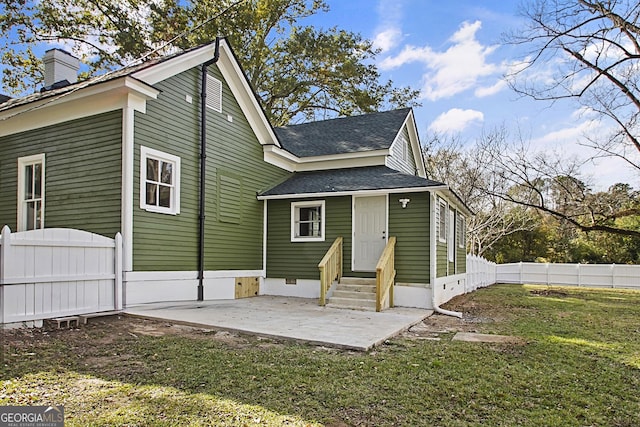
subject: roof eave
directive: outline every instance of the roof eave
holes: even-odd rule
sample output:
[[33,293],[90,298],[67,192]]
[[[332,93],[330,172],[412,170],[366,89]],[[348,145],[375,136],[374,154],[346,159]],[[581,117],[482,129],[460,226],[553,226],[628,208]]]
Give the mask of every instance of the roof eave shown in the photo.
[[273,195],[257,195],[258,200],[275,200],[282,199],[305,198],[327,197],[331,197],[355,195],[371,195],[395,193],[412,193],[432,191],[440,191],[449,189],[446,185],[432,185],[434,186],[412,187],[389,188],[375,189],[368,189],[330,192],[302,193],[297,193]]

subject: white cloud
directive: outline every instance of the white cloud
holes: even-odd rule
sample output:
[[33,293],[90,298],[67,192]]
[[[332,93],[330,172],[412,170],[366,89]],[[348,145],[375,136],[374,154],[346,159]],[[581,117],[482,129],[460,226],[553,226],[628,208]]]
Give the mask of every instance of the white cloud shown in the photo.
[[402,34],[400,28],[388,28],[376,34],[374,38],[373,43],[374,48],[379,49],[383,52],[386,52],[396,47],[400,42],[402,38]]
[[478,87],[474,92],[475,95],[480,98],[493,95],[499,92],[508,86],[507,85],[506,81],[501,79],[494,84],[489,86]]
[[379,22],[376,28],[373,43],[374,47],[384,52],[390,51],[399,45],[402,40],[402,33],[401,26],[403,11],[403,5],[401,1],[397,0],[379,0],[377,7],[377,11]]
[[594,120],[586,120],[571,127],[567,127],[549,132],[546,134],[536,138],[531,141],[533,147],[540,150],[549,148],[561,146],[577,155],[584,153],[584,147],[579,145],[578,142],[584,139],[585,135],[595,136],[599,134],[603,131],[598,121]]
[[430,131],[442,133],[455,131],[456,132],[460,132],[475,122],[482,123],[484,120],[484,114],[480,111],[468,109],[464,110],[463,109],[453,108],[446,112],[441,114],[430,124],[429,129]]
[[428,45],[421,47],[408,45],[397,55],[384,58],[378,66],[383,70],[390,70],[414,62],[424,63],[426,70],[423,79],[422,98],[433,101],[449,97],[470,89],[485,81],[491,82],[478,90],[476,96],[486,96],[496,93],[505,87],[504,83],[491,81],[501,77],[502,73],[508,68],[508,64],[495,64],[488,61],[488,57],[498,49],[497,45],[482,45],[476,38],[476,33],[480,30],[482,25],[480,21],[462,23],[459,29],[449,38],[450,45],[445,51],[435,51]]

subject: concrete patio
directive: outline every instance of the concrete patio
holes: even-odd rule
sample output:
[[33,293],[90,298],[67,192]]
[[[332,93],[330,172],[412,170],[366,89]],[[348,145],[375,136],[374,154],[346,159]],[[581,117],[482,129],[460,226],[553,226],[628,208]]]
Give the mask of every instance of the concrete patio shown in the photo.
[[288,297],[260,296],[251,298],[229,300],[152,303],[129,307],[125,310],[127,314],[144,318],[168,320],[184,324],[254,334],[265,337],[291,339],[321,345],[362,351],[366,351],[427,318],[434,312],[429,310],[410,308],[394,308],[376,312],[320,307],[316,299],[308,299]]

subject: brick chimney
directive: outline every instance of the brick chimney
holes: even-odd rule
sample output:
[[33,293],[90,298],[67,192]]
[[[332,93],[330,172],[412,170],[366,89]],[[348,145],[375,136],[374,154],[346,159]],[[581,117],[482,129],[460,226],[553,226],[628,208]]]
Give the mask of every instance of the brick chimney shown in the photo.
[[62,49],[51,49],[46,51],[43,60],[45,68],[45,78],[44,83],[45,87],[49,87],[61,81],[66,80],[70,83],[74,83],[77,82],[77,76],[81,61]]

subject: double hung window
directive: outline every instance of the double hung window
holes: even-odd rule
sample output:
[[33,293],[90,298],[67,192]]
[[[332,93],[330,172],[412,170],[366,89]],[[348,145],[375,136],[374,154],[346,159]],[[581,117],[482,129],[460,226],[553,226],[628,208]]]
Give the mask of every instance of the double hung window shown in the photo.
[[18,159],[18,217],[17,225],[18,231],[24,231],[44,228],[45,176],[45,153],[31,156],[22,157]]
[[180,210],[180,158],[157,150],[142,146],[141,148],[140,181],[140,198],[141,208],[151,212],[171,214],[178,214]]

